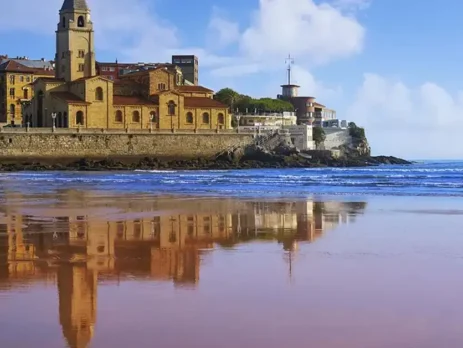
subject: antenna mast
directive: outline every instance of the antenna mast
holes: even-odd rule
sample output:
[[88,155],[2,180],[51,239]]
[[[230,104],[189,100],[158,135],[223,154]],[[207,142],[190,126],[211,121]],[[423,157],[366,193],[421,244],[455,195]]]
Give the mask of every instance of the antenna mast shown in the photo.
[[287,71],[288,73],[288,85],[291,85],[291,77],[292,65],[294,64],[294,60],[292,56],[289,54],[285,61],[288,65]]

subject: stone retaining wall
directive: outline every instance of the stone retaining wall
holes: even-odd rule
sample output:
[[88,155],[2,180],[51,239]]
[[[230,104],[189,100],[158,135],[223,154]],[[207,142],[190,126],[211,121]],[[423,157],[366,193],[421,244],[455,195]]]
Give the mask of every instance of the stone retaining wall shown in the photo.
[[233,146],[246,146],[254,141],[253,135],[247,134],[132,134],[86,134],[82,133],[64,134],[57,133],[39,134],[20,132],[7,132],[3,131],[0,135],[0,159],[24,157],[25,158],[94,158],[132,156],[148,156],[166,159],[179,159],[208,158]]

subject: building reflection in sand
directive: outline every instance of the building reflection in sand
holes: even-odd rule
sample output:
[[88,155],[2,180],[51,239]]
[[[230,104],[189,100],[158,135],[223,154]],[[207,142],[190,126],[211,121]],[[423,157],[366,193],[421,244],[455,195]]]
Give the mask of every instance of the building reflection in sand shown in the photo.
[[199,281],[201,260],[213,249],[232,248],[251,241],[274,242],[282,244],[282,252],[289,261],[300,243],[313,242],[340,224],[353,222],[358,214],[364,211],[366,202],[324,202],[302,201],[287,203],[200,199],[179,200],[165,199],[150,200],[123,198],[91,206],[95,199],[75,192],[65,192],[64,198],[44,209],[29,207],[25,209],[17,204],[5,204],[0,216],[0,291],[8,291],[20,287],[26,287],[33,282],[46,282],[57,287],[59,296],[59,316],[64,336],[70,347],[87,347],[92,337],[96,321],[97,291],[98,283],[129,280],[171,281],[177,286],[194,288]]

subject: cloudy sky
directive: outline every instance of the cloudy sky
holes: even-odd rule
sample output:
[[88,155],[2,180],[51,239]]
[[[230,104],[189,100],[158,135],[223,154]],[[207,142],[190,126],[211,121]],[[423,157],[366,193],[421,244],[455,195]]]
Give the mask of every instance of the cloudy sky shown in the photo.
[[[98,0],[87,0],[91,8],[96,35],[97,59],[101,61],[169,61],[172,54],[197,54],[200,59],[200,83],[214,89],[229,87],[253,96],[276,96],[280,91],[280,84],[285,82],[285,57],[290,53],[295,59],[293,78],[301,87],[301,95],[315,96],[319,102],[337,110],[339,118],[352,120],[366,127],[367,134],[375,154],[390,154],[415,159],[440,159],[463,158],[463,68],[463,26],[460,19],[463,8],[462,0],[377,0]],[[59,20],[58,12],[63,0],[18,0],[14,1],[0,0],[2,31],[0,53],[50,59],[54,57],[54,31]]]

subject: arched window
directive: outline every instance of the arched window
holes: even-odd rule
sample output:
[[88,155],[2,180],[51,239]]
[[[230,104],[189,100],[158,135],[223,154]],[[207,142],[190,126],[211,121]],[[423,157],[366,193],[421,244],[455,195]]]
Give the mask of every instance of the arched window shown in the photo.
[[203,123],[205,124],[209,124],[210,120],[209,113],[203,113],[202,118]]
[[66,20],[64,16],[62,19],[62,27],[65,28],[66,28]]
[[186,115],[186,123],[189,124],[193,124],[194,120],[193,115],[191,112],[188,112]]
[[150,114],[150,121],[153,123],[157,123],[157,116],[155,111],[151,111]]
[[24,76],[21,75],[19,79],[20,79],[20,82],[24,82]]
[[176,107],[175,102],[171,100],[170,102],[169,100],[168,107],[168,113],[170,116],[174,116],[176,113]]
[[26,87],[23,91],[23,99],[28,99],[28,90]]
[[78,111],[76,114],[76,125],[84,125],[84,113],[82,111]]
[[13,119],[15,116],[15,106],[16,105],[12,104],[10,106],[10,113]]
[[85,21],[84,16],[79,16],[78,18],[77,25],[78,23],[78,27],[85,27]]
[[123,114],[121,110],[117,110],[115,114],[115,122],[116,122],[120,123],[123,122]]
[[97,87],[95,91],[95,100],[99,101],[103,101],[103,89],[101,87]]
[[218,116],[218,123],[222,125],[225,123],[225,118],[223,113],[219,113]]
[[139,111],[135,110],[136,111],[133,111],[132,117],[132,121],[138,123],[140,122],[140,115]]

